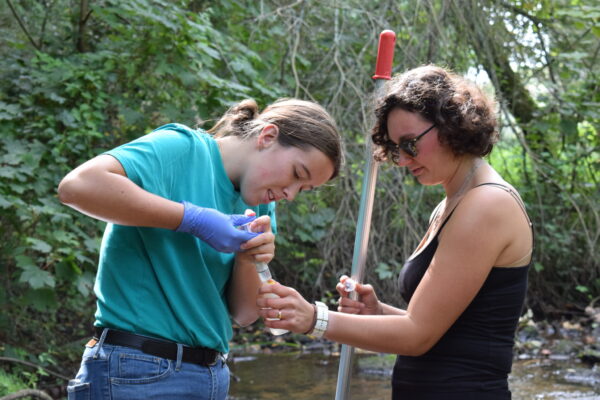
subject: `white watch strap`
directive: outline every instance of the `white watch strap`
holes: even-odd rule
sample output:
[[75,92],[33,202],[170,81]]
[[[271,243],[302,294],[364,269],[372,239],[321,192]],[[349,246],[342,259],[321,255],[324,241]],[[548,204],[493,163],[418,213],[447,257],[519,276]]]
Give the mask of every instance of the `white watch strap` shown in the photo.
[[327,330],[328,324],[329,309],[323,302],[315,302],[317,312],[315,325],[313,330],[310,335],[316,338],[321,338]]

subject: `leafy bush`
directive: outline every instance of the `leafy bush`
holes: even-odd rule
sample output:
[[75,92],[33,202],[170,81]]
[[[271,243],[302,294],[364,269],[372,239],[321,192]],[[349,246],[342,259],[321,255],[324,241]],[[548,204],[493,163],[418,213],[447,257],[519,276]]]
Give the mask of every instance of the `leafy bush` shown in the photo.
[[[464,72],[487,73],[500,101],[506,137],[489,160],[521,192],[536,228],[537,242],[528,303],[542,317],[576,313],[600,295],[600,268],[597,255],[600,228],[598,186],[600,99],[597,76],[598,7],[577,2],[479,2],[477,7],[453,1],[425,2],[418,7],[409,2],[382,0],[336,3],[263,1],[259,2],[177,0],[96,1],[88,2],[23,0],[19,2],[0,2],[0,174],[0,352],[44,364],[77,365],[82,339],[89,335],[94,307],[93,284],[103,224],[60,205],[55,194],[59,180],[72,168],[107,149],[130,140],[170,121],[192,125],[217,119],[230,104],[251,96],[264,106],[280,96],[318,100],[334,115],[345,138],[347,163],[340,177],[330,185],[279,207],[278,255],[273,263],[276,279],[296,287],[309,298],[335,299],[333,289],[340,274],[350,273],[363,174],[365,137],[370,128],[376,41],[381,29],[397,30],[396,72],[432,61]],[[429,212],[443,195],[439,188],[423,188],[399,168],[380,166],[365,279],[376,285],[383,300],[398,304],[395,277],[425,230]]]

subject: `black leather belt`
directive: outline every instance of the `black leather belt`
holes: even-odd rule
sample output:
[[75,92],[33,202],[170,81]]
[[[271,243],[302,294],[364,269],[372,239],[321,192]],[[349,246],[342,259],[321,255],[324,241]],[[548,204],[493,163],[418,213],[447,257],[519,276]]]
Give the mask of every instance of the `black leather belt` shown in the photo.
[[[119,346],[124,346],[140,350],[147,354],[159,357],[173,360],[177,360],[177,343],[169,341],[148,337],[127,332],[109,329],[106,336],[104,343]],[[209,348],[201,347],[191,347],[183,345],[182,361],[186,362],[199,364],[205,366],[210,366],[216,363],[220,354],[218,351]],[[102,333],[105,328],[100,327],[96,327],[96,339],[100,338]]]

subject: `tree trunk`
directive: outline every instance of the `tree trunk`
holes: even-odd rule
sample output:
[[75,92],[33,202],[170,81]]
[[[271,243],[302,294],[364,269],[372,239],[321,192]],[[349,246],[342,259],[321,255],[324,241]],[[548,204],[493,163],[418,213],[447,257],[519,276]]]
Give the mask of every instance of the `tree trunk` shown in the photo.
[[77,50],[80,52],[88,52],[89,48],[86,38],[86,28],[87,20],[90,14],[89,7],[89,0],[80,0],[80,12],[78,22],[78,29]]
[[528,124],[534,120],[538,107],[516,71],[512,70],[510,63],[509,51],[506,47],[504,38],[510,38],[510,34],[501,18],[495,18],[492,23],[490,14],[485,12],[479,2],[473,1],[468,6],[455,4],[454,11],[463,14],[455,16],[457,23],[466,23],[469,31],[468,40],[475,53],[479,63],[483,66],[495,87],[499,98],[506,104],[507,108],[517,121],[529,146],[536,152],[545,148],[543,136],[527,128]]

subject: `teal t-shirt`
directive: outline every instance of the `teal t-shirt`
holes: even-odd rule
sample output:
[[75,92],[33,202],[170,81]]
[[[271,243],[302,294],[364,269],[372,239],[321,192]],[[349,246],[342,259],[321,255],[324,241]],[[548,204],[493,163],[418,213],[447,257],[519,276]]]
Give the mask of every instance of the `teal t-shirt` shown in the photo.
[[[192,346],[204,346],[226,353],[232,334],[226,292],[234,261],[234,254],[220,253],[193,235],[157,228],[123,226],[108,223],[102,240],[98,273],[94,290],[97,297],[96,325],[162,338]],[[245,204],[226,174],[217,143],[209,134],[178,124],[167,124],[142,137],[105,153],[115,157],[122,165],[129,179],[147,191],[174,201],[188,201],[199,206],[213,208],[227,214],[243,214],[249,207],[261,215],[269,215],[275,230],[275,203],[251,207]]]

